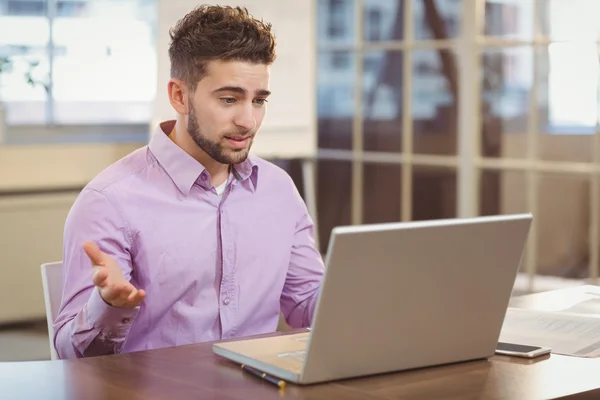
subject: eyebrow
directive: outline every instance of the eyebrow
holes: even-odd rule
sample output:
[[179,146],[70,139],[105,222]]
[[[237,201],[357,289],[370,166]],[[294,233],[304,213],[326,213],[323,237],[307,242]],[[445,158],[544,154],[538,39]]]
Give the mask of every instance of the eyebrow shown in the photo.
[[[217,89],[213,91],[213,93],[224,92],[233,92],[246,95],[245,94],[248,92],[244,88],[236,86],[225,86]],[[270,91],[263,89],[259,89],[255,91],[255,95],[260,96],[268,96],[272,93]]]

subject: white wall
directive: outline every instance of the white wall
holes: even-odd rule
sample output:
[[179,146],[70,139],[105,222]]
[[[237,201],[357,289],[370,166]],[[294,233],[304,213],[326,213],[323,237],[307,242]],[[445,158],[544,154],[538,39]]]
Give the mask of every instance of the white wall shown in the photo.
[[0,324],[45,318],[45,312],[40,273],[41,263],[61,260],[62,246],[62,230],[65,218],[78,192],[67,192],[69,193],[0,197]]
[[[40,272],[41,263],[61,260],[62,244],[64,220],[78,192],[78,188],[82,187],[102,169],[141,145],[104,145],[13,146],[9,147],[0,147],[0,324],[45,318]],[[6,193],[26,191],[57,190],[65,188],[74,188],[70,191],[51,194],[38,194],[6,195]]]
[[0,146],[0,192],[78,187],[82,187],[92,178],[105,167],[142,145],[141,144],[95,144],[73,145],[50,145]]

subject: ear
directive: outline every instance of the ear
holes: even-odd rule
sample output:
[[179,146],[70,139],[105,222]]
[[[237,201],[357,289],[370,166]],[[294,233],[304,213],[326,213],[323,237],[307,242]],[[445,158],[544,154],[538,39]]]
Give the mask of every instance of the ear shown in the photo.
[[188,88],[181,80],[177,79],[170,79],[168,83],[168,92],[169,100],[172,106],[178,114],[182,115],[186,115],[188,112]]

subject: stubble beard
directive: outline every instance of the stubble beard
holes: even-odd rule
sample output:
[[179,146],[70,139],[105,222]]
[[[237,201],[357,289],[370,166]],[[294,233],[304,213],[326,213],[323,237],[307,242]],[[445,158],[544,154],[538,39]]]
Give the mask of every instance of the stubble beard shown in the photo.
[[[251,147],[253,143],[253,137],[249,138],[249,143],[247,147],[243,149],[228,149],[224,147],[222,143],[210,140],[201,131],[193,107],[190,107],[188,121],[187,131],[190,136],[197,145],[200,148],[209,156],[216,161],[220,163],[229,165],[242,163],[247,159]],[[232,133],[232,136],[240,134],[238,133]],[[221,140],[225,138],[222,136]]]

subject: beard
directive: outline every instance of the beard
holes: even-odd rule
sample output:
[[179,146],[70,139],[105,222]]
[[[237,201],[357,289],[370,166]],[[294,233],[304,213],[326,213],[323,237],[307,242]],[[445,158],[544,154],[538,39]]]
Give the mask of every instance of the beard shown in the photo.
[[[223,135],[218,141],[213,141],[203,134],[200,128],[196,117],[194,108],[190,106],[187,131],[190,136],[197,145],[201,149],[214,160],[222,164],[238,164],[244,162],[247,158],[253,142],[254,132],[247,131],[231,133]],[[228,136],[232,137],[241,136],[247,136],[249,133],[248,146],[242,149],[233,149],[225,147],[223,141]]]

